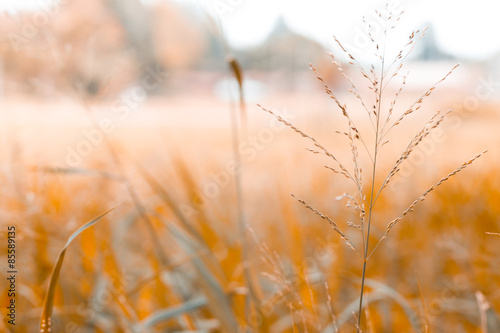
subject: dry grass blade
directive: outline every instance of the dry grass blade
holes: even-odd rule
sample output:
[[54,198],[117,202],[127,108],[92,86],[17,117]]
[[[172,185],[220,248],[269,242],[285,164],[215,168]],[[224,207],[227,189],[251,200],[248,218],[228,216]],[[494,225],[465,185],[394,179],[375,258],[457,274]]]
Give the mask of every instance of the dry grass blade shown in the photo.
[[235,332],[239,329],[235,314],[231,305],[231,301],[228,297],[226,292],[220,282],[207,267],[204,261],[198,255],[200,250],[200,246],[195,239],[188,235],[184,231],[173,224],[168,222],[161,216],[157,215],[164,223],[173,235],[175,239],[178,243],[190,257],[193,264],[201,278],[198,281],[201,288],[205,294],[208,303],[213,313],[220,321],[224,332]]
[[476,291],[476,293],[475,294],[480,314],[481,324],[481,330],[483,333],[487,333],[488,332],[487,321],[487,312],[490,308],[491,306],[484,295],[481,291]]
[[325,280],[325,289],[327,297],[327,307],[330,315],[334,333],[338,333],[337,320],[336,316],[334,314],[332,307],[332,300],[329,289],[327,280],[326,282]]
[[[159,268],[153,273],[143,278],[136,282],[133,286],[126,290],[126,296],[130,297],[138,292],[146,285],[161,277],[161,276],[165,271],[169,271],[177,268],[191,261],[194,256],[188,256],[173,261],[167,266],[163,266]],[[198,253],[197,257],[201,257],[205,255],[207,251],[206,250],[202,250]]]
[[349,63],[352,64],[356,63],[362,75],[369,81],[371,85],[375,85],[377,80],[375,76],[374,75],[373,79],[368,76],[365,71],[363,67],[356,58],[352,56],[342,44],[334,34],[333,37],[334,39],[341,49],[350,60]]
[[143,167],[139,166],[138,168],[142,176],[147,182],[152,189],[160,196],[165,203],[174,213],[178,218],[182,224],[190,233],[194,237],[202,244],[207,245],[203,238],[198,231],[190,222],[187,217],[183,214],[178,205],[172,197],[154,177]]
[[[249,261],[249,250],[246,235],[246,231],[248,227],[245,210],[245,198],[243,188],[243,164],[240,150],[239,149],[241,135],[246,138],[248,132],[247,125],[243,84],[243,71],[239,63],[233,55],[229,55],[227,59],[232,72],[238,83],[239,87],[241,128],[238,125],[237,111],[231,103],[230,106],[230,115],[232,135],[232,142],[233,156],[237,164],[240,168],[240,171],[234,175],[236,195],[236,204],[238,227],[238,236],[241,247],[241,259],[244,263]],[[249,265],[244,265],[244,276],[250,292],[245,298],[245,311],[248,312],[252,306],[251,298],[248,296],[252,296],[254,302],[257,298],[257,292],[251,274]]]
[[390,126],[386,131],[381,134],[382,138],[386,136],[389,131],[394,127],[400,124],[404,118],[421,108],[423,102],[426,97],[430,96],[437,86],[448,78],[459,65],[457,64],[441,79],[437,82],[430,88],[418,99]]
[[[126,168],[110,139],[105,135],[103,135],[103,140],[113,163],[121,176],[126,189],[141,219],[145,224],[154,245],[155,250],[162,265],[166,265],[168,262],[168,257],[161,241],[155,231],[153,223],[146,213],[146,209],[135,187],[128,177]],[[96,130],[100,130],[99,122],[90,105],[88,99],[82,98],[80,102],[93,126]]]
[[300,130],[284,119],[280,116],[258,104],[256,105],[262,109],[262,110],[274,116],[279,121],[284,124],[303,137],[311,140],[316,147],[323,151],[323,153],[334,160],[338,165],[341,170],[340,173],[350,179],[356,184],[356,181],[347,170],[341,162],[322,145],[318,142],[314,138]]
[[[350,130],[354,131],[355,135],[354,137],[362,142],[366,150],[368,155],[373,159],[369,150],[361,134],[352,119],[349,115],[347,111],[347,107],[345,104],[341,104],[337,97],[333,93],[319,73],[314,66],[310,63],[310,67],[316,76],[317,79],[321,82],[323,86],[325,91],[330,98],[334,100],[337,105],[341,110],[343,115],[347,120],[349,125]],[[363,101],[360,95],[356,92],[351,90],[354,94],[361,102],[366,109],[366,106]],[[367,109],[368,113],[370,118],[370,113]],[[355,86],[352,88],[356,90]]]
[[[349,132],[348,136],[350,140],[350,144],[352,155],[353,165],[354,171],[354,175],[358,192],[357,191],[359,205],[361,206],[364,204],[363,183],[362,172],[362,168],[360,167],[358,151],[356,145],[355,136],[352,135],[351,128],[349,128]],[[360,214],[361,222],[362,224],[364,221],[364,210],[359,210]]]
[[388,225],[386,230],[386,234],[391,230],[394,225],[406,215],[413,210],[416,205],[424,200],[425,200],[425,196],[453,176],[457,174],[463,170],[476,160],[486,153],[486,150],[481,153],[476,155],[470,160],[464,163],[458,168],[441,179],[435,184],[433,185],[426,191],[407,208],[399,217],[394,220]]
[[347,109],[345,104],[341,104],[337,97],[334,95],[332,91],[325,82],[323,78],[319,75],[319,73],[316,69],[311,63],[310,67],[316,76],[316,77],[323,85],[325,91],[329,96],[330,98],[334,100],[337,105],[341,110],[343,115],[347,118],[350,119],[348,113],[347,114]]
[[431,192],[455,175],[462,171],[479,158],[487,152],[487,150],[483,151],[483,152],[476,155],[471,159],[469,161],[465,162],[458,168],[453,171],[446,176],[442,178],[436,183],[427,190],[418,198],[400,215],[389,223],[384,234],[375,247],[372,251],[369,257],[370,257],[379,245],[387,236],[390,231],[394,226],[398,222],[403,219],[406,215],[413,211],[416,205],[425,200],[425,197]]
[[[428,28],[426,28],[421,32],[418,30],[414,32],[409,36],[409,40],[408,42],[399,53],[398,55],[388,67],[386,71],[383,75],[384,77],[388,75],[395,64],[398,64],[396,68],[391,76],[382,89],[384,89],[394,77],[398,75],[399,71],[401,70],[406,59],[410,54],[412,54],[417,44],[425,35]],[[403,53],[405,48],[409,47],[404,56]],[[416,36],[419,32],[420,34],[417,38]]]
[[497,315],[493,307],[482,292],[478,290],[475,294],[476,298],[477,305],[479,309],[480,318],[481,326],[481,333],[489,333],[500,332],[500,320]]
[[409,74],[409,72],[407,72],[407,74],[403,76],[403,79],[401,84],[399,88],[396,92],[392,101],[389,108],[384,125],[382,128],[382,133],[389,122],[399,97],[401,93],[406,85],[406,80]]
[[[201,245],[200,256],[202,255],[210,260],[211,265],[217,272],[219,277],[224,279],[225,275],[218,261],[210,250],[209,244],[207,242],[200,233],[181,210],[176,202],[168,192],[146,169],[139,165],[139,170],[152,189],[156,192],[169,208],[170,208],[180,221],[184,228],[188,231],[189,235],[196,239],[199,245]],[[170,263],[166,267],[170,267]]]
[[82,168],[74,168],[52,167],[43,167],[33,166],[31,169],[32,172],[41,172],[57,174],[66,174],[70,175],[77,174],[93,176],[99,177],[120,182],[123,182],[125,179],[122,177],[113,173],[99,170],[95,170]]
[[51,322],[53,307],[53,302],[56,288],[58,280],[67,248],[76,237],[82,232],[96,223],[102,218],[119,206],[115,206],[89,222],[88,222],[77,230],[69,237],[67,242],[61,251],[59,255],[55,266],[51,275],[49,286],[48,290],[47,290],[45,299],[43,304],[42,313],[40,324],[40,333],[47,333],[52,331],[52,320]]
[[392,168],[383,183],[375,199],[376,200],[384,188],[387,187],[391,179],[396,175],[399,170],[399,166],[406,160],[408,159],[411,154],[420,143],[435,129],[442,123],[444,119],[449,113],[449,111],[440,117],[435,121],[439,114],[440,116],[440,111],[438,110],[425,125],[414,137],[409,143]]
[[208,303],[205,297],[201,296],[185,302],[182,304],[171,307],[166,309],[160,310],[150,315],[141,321],[137,330],[139,332],[147,331],[151,330],[153,326],[160,323],[171,319],[179,316],[185,313],[197,310],[204,306]]
[[324,167],[329,170],[333,172],[333,173],[340,174],[344,176],[349,179],[349,177],[345,172],[336,170],[336,169],[329,166],[327,166],[325,165]]
[[326,53],[331,57],[333,63],[334,63],[338,70],[344,78],[348,81],[352,88],[348,91],[355,96],[360,102],[366,112],[373,127],[375,129],[372,117],[370,111],[366,105],[354,82],[351,77],[346,74],[343,68],[341,63],[336,60],[334,56],[331,52]]
[[[411,318],[420,318],[405,298],[396,290],[386,285],[371,279],[365,279],[365,284],[375,289],[373,292],[365,296],[367,300],[366,304],[384,300],[388,298],[392,300],[401,306],[413,327],[416,332],[423,333],[423,328]],[[355,300],[349,304],[339,316],[336,324],[341,327],[349,321],[352,317],[352,313],[355,312],[359,301]],[[325,331],[329,332],[333,332],[333,326],[329,326]]]
[[296,199],[308,209],[325,220],[332,226],[333,230],[337,232],[340,236],[352,250],[353,250],[360,256],[361,256],[351,241],[341,230],[335,221],[334,221],[326,215],[325,215],[316,209],[310,206],[309,204],[302,200],[297,198],[292,194],[292,196]]

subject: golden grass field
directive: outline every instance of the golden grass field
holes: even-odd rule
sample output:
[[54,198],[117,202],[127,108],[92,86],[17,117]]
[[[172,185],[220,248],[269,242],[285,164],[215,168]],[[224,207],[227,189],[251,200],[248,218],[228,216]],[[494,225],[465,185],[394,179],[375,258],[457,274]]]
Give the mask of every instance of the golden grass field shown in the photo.
[[[326,32],[336,15],[321,23],[328,4],[274,4],[236,1],[71,1],[44,2],[29,10],[1,7],[3,39],[0,45],[0,218],[0,332],[79,333],[171,333],[500,333],[500,133],[498,58],[489,53],[480,61],[449,46],[473,46],[452,29],[443,44],[443,23],[433,30],[435,19],[451,19],[433,3],[429,13],[409,9],[408,24],[396,27],[405,12],[398,1],[390,1],[361,20],[358,26],[342,24],[328,32],[352,37],[348,45],[334,36],[326,54],[320,33],[305,33],[319,23]],[[254,45],[239,48],[233,38],[248,42],[263,33],[267,18],[277,15],[267,37]],[[335,13],[349,18],[349,8],[363,13],[360,7],[339,3]],[[404,32],[429,16],[431,29]],[[248,24],[247,32],[238,34],[232,23]],[[491,40],[467,29],[479,41]],[[480,20],[491,24],[492,17],[485,15]],[[428,40],[415,47],[428,31]],[[476,27],[478,20],[463,23]],[[487,8],[474,3],[473,9]]]
[[[43,301],[57,256],[73,231],[117,204],[121,205],[92,227],[81,233],[68,247],[55,294],[52,332],[244,332],[243,326],[254,332],[354,332],[362,261],[323,220],[302,207],[290,193],[331,216],[358,246],[362,241],[357,232],[345,224],[357,215],[336,197],[352,189],[341,175],[335,175],[324,168],[324,159],[304,150],[311,144],[285,127],[270,131],[272,117],[253,105],[247,107],[249,122],[246,134],[240,133],[246,149],[242,154],[243,209],[249,228],[239,229],[228,106],[211,101],[182,98],[165,100],[152,100],[121,122],[107,136],[120,161],[114,160],[105,142],[98,143],[78,165],[65,166],[66,146],[75,147],[84,137],[81,131],[93,129],[82,107],[68,102],[39,101],[31,103],[6,102],[4,106],[1,148],[1,244],[7,237],[7,226],[17,226],[17,332],[38,332]],[[457,109],[458,122],[444,123],[442,142],[430,147],[422,160],[410,160],[377,204],[371,238],[375,241],[382,236],[385,226],[431,185],[485,148],[490,150],[484,157],[431,193],[419,207],[398,224],[370,260],[367,272],[364,332],[500,332],[500,236],[486,234],[500,232],[500,196],[498,115],[494,114],[498,106],[484,104],[467,118]],[[291,113],[294,124],[316,137],[349,163],[349,145],[332,131],[341,129],[342,118],[322,94],[304,97],[286,96],[261,102],[262,106]],[[394,132],[380,163],[381,174],[388,171],[414,131],[424,124],[432,109],[411,117],[404,129]],[[94,105],[91,110],[98,118],[108,115],[108,105]],[[461,96],[451,94],[447,100],[434,100],[444,108]],[[5,318],[0,323],[0,331],[12,331]],[[2,290],[2,313],[8,303],[6,290]],[[135,202],[130,198],[130,187],[138,195]],[[242,234],[246,244],[244,251],[240,242]],[[7,262],[3,248],[0,261]]]

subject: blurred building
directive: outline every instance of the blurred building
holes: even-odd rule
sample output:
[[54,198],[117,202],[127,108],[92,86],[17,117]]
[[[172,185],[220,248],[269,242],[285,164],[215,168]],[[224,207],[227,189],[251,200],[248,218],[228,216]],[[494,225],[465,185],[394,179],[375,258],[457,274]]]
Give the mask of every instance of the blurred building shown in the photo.
[[433,62],[448,61],[457,60],[453,56],[445,52],[439,47],[436,36],[434,30],[429,23],[429,28],[426,32],[426,35],[419,42],[419,46],[417,52],[417,60],[420,61]]

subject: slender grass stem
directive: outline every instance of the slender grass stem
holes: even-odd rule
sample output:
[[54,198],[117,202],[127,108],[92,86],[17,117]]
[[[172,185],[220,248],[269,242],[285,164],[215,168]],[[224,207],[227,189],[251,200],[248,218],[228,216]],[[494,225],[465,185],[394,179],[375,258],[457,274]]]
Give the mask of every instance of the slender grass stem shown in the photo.
[[379,143],[379,133],[382,98],[382,90],[384,78],[385,52],[385,47],[386,43],[384,39],[384,47],[381,68],[381,74],[378,92],[376,124],[373,161],[372,176],[371,191],[370,200],[368,221],[366,234],[363,236],[366,237],[364,248],[363,266],[361,283],[360,298],[357,322],[357,333],[359,333],[361,329],[361,318],[363,306],[364,284],[365,286],[366,273],[369,250],[369,241],[372,218],[375,189],[375,183],[377,162]]

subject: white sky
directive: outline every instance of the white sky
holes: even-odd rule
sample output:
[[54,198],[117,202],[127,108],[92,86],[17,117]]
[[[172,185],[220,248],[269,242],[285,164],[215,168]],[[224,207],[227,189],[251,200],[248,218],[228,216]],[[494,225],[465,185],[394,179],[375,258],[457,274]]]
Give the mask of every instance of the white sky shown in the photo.
[[[363,29],[362,16],[369,18],[375,9],[382,9],[388,0],[221,0],[227,4],[234,3],[233,10],[226,12],[222,17],[228,38],[233,46],[247,46],[263,40],[273,27],[277,17],[282,16],[290,27],[296,32],[315,38],[326,46],[333,46],[333,33],[342,40],[352,44],[356,27]],[[430,26],[437,39],[438,45],[445,51],[461,58],[482,59],[500,54],[500,38],[496,37],[500,29],[500,0],[494,0],[396,0],[405,13],[398,25],[399,36],[394,37],[399,51],[400,44],[407,41],[407,36],[412,30]],[[220,2],[213,0],[178,0],[184,2],[189,1],[196,3],[207,1],[213,5]]]
[[[368,19],[374,9],[382,8],[387,0],[185,0],[176,0],[181,3],[193,5],[199,8],[206,8],[207,4],[213,9],[215,5],[227,9],[221,18],[229,41],[235,47],[251,46],[265,39],[272,29],[277,19],[282,16],[290,27],[296,32],[316,39],[329,48],[333,47],[332,33],[337,35],[341,40],[353,45],[357,29],[363,29],[361,19],[364,14]],[[408,33],[412,30],[430,25],[441,49],[458,57],[479,60],[500,54],[500,39],[497,35],[500,30],[500,0],[391,0],[400,2],[399,8],[406,10],[398,26],[398,32],[393,35],[394,50],[407,40]],[[0,9],[13,12],[17,8],[32,8],[38,3],[51,0],[0,0]],[[152,2],[161,0],[140,0],[146,2]],[[393,45],[389,45],[390,52]]]

